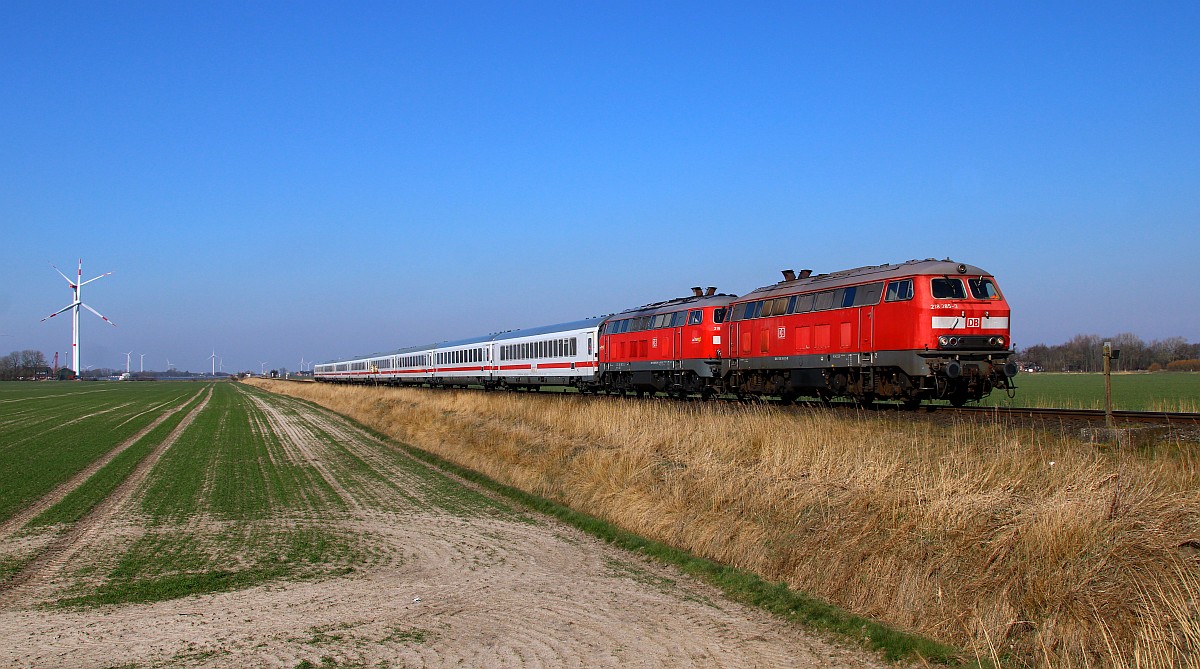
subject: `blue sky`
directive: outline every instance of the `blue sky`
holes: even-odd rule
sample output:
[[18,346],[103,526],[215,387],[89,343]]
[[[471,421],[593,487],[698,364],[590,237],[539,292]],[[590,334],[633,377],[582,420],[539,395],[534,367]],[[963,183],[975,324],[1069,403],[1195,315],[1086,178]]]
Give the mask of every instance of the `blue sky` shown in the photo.
[[0,30],[0,249],[0,350],[69,351],[70,319],[38,320],[70,302],[69,290],[50,263],[70,274],[81,257],[86,277],[115,272],[85,288],[84,300],[119,325],[82,315],[83,365],[122,367],[128,350],[146,354],[146,368],[206,369],[214,348],[228,370],[279,366],[575,319],[681,295],[697,284],[740,294],[777,280],[783,268],[827,271],[927,257],[951,257],[993,271],[1013,306],[1016,345],[1062,342],[1078,332],[1200,339],[1200,300],[1191,288],[1200,237],[1200,3],[397,3],[119,3],[8,3]]

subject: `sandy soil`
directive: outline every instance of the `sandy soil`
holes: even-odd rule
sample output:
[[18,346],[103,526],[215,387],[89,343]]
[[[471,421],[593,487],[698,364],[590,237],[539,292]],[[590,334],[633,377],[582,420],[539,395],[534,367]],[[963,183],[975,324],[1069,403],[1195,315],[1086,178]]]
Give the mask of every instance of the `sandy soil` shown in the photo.
[[[551,519],[469,519],[399,504],[394,512],[376,500],[354,499],[354,487],[337,481],[336,469],[323,465],[330,457],[312,427],[320,427],[374,463],[385,466],[369,436],[323,412],[292,413],[299,404],[288,402],[284,413],[273,399],[258,404],[268,418],[267,425],[283,438],[287,453],[316,464],[319,472],[349,502],[347,515],[328,522],[358,536],[369,536],[383,558],[349,576],[314,581],[278,582],[244,590],[141,605],[65,610],[43,606],[54,596],[10,598],[0,608],[0,666],[38,667],[202,666],[229,667],[365,666],[414,667],[887,667],[869,653],[842,647],[761,612],[726,600],[710,587],[636,555],[618,550]],[[120,533],[132,520],[118,512],[105,515],[106,523],[81,536],[74,553],[83,555],[120,542]]]

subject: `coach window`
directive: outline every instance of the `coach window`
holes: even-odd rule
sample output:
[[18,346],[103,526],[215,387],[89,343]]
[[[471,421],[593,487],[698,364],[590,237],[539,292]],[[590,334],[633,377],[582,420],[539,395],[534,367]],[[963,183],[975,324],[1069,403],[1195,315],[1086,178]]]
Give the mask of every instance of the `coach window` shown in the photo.
[[812,310],[814,295],[810,293],[797,296],[795,304],[790,310],[790,313],[804,313]]
[[957,278],[944,277],[931,279],[931,288],[934,299],[965,299],[966,296],[962,281]]
[[911,300],[913,297],[913,283],[912,279],[903,279],[905,280],[893,281],[888,283],[885,299],[885,301],[890,302]]
[[997,289],[991,280],[984,277],[978,277],[980,278],[968,279],[968,282],[973,298],[983,300],[996,300],[1000,299],[1000,295]]
[[789,298],[785,297],[778,298],[773,301],[772,314],[776,316],[786,314],[788,305]]

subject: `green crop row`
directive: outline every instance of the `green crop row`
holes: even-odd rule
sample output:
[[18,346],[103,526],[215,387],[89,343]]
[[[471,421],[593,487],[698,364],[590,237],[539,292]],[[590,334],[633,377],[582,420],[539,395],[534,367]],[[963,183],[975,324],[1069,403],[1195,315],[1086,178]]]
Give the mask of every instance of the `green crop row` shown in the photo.
[[[4,428],[0,429],[0,521],[10,517],[80,471],[199,390],[200,386],[189,384],[164,384],[131,390],[123,389],[105,392],[71,394],[58,391],[39,395],[27,390],[24,401],[1,405],[8,419]],[[36,390],[43,388],[51,389],[60,384],[25,384]]]
[[201,395],[196,395],[184,407],[152,430],[117,456],[59,502],[32,520],[30,525],[34,527],[76,522],[115,490],[151,451],[162,443],[194,407],[202,401]]

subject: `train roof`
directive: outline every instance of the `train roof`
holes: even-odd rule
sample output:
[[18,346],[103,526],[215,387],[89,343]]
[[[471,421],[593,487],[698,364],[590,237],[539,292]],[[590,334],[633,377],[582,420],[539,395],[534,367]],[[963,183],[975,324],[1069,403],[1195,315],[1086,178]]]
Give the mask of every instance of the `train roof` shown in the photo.
[[678,298],[645,305],[623,311],[615,315],[614,318],[626,318],[636,314],[647,315],[676,311],[683,307],[687,308],[709,306],[724,306],[734,301],[738,297],[732,294],[719,293],[711,295],[696,295]]
[[787,295],[811,290],[813,291],[917,275],[963,275],[992,277],[990,273],[976,266],[958,262],[948,258],[940,260],[930,258],[923,260],[912,260],[896,265],[888,264],[861,267],[830,273],[806,276],[802,275],[794,279],[785,279],[775,284],[761,287],[743,296],[742,300],[755,300],[776,295]]
[[500,341],[523,337],[534,336],[592,328],[597,327],[606,320],[609,316],[600,316],[566,323],[515,330],[499,333],[493,336],[491,340]]

